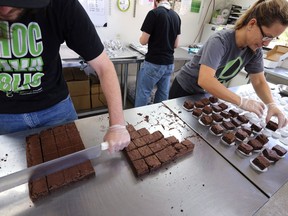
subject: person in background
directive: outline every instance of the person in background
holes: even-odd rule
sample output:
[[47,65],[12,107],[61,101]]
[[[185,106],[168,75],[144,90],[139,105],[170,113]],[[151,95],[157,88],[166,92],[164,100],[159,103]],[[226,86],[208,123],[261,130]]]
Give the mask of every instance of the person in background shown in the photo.
[[140,43],[144,45],[148,44],[148,51],[145,56],[145,60],[142,64],[140,70],[137,75],[137,80],[135,102],[135,107],[147,105],[153,89],[156,84],[157,88],[155,95],[154,104],[168,99],[170,84],[170,79],[171,75],[174,71],[174,48],[178,47],[181,24],[181,20],[177,13],[171,9],[170,3],[165,0],[155,0],[157,7],[150,11],[148,13],[141,28],[142,34],[140,38]]
[[77,115],[70,97],[66,83],[63,77],[61,60],[59,52],[60,46],[63,42],[87,61],[96,72],[99,78],[108,104],[110,126],[103,140],[108,141],[110,152],[121,150],[129,144],[130,136],[125,126],[119,82],[113,64],[108,57],[94,26],[78,0],[0,0],[0,76],[0,135],[40,127],[57,125],[69,122],[77,119]]
[[[236,105],[244,110],[256,113],[259,117],[262,116],[266,105],[268,109],[266,119],[267,123],[275,115],[278,119],[278,124],[279,128],[284,127],[287,123],[287,119],[274,102],[270,89],[264,75],[263,51],[261,46],[267,46],[274,38],[279,36],[284,31],[288,25],[288,2],[285,0],[259,0],[244,13],[237,21],[233,29],[222,30],[212,35],[199,51],[193,58],[182,67],[172,83],[169,95],[170,99],[188,95],[208,92],[214,96]],[[226,83],[238,74],[244,67],[248,74],[253,87],[257,95],[264,103],[257,100],[242,97],[226,88],[222,83]]]

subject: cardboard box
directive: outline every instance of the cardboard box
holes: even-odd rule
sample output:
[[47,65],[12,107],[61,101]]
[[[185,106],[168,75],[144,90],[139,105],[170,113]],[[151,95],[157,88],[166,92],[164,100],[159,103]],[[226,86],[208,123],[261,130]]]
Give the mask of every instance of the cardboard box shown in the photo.
[[282,61],[284,61],[288,56],[288,47],[286,46],[276,45],[274,48],[266,53],[266,57],[264,59],[264,66],[267,68],[276,68],[276,67],[281,65]]
[[101,85],[99,84],[92,84],[91,87],[91,104],[92,108],[96,108],[104,106],[107,106],[107,102],[105,97],[101,88]]
[[74,106],[76,110],[76,111],[87,110],[87,109],[91,109],[91,106],[90,95],[84,95],[80,96],[71,96],[72,101],[73,101]]
[[64,68],[63,71],[64,78],[67,84],[69,91],[70,95],[73,96],[90,95],[90,85],[89,76],[86,75],[84,71],[82,71],[78,68]]

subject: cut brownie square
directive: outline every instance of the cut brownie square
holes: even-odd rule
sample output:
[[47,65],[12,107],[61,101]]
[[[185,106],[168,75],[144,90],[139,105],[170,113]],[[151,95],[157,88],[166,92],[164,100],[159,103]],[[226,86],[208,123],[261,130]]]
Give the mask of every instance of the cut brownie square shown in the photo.
[[249,140],[248,143],[250,145],[253,147],[253,150],[261,150],[263,146],[263,144],[259,141],[256,139],[251,139],[253,140]]
[[280,158],[280,157],[275,150],[265,148],[262,152],[263,155],[269,160],[275,162],[279,160]]
[[145,174],[149,173],[149,168],[144,159],[138,159],[140,160],[136,160],[132,162],[133,166],[137,176],[139,177]]
[[268,159],[261,155],[258,155],[255,159],[254,158],[252,162],[255,164],[253,165],[256,165],[259,169],[263,170],[271,165],[270,164],[270,163]]
[[128,152],[127,153],[127,154],[131,161],[137,160],[141,158],[142,158],[142,157],[138,150],[136,149],[133,150]]
[[197,117],[201,116],[202,114],[202,110],[198,108],[194,108],[192,114],[193,115]]
[[136,130],[132,124],[128,124],[127,126],[126,124],[126,128],[128,131],[130,133],[134,131],[136,131]]
[[42,177],[42,178],[34,180],[34,181],[28,183],[29,191],[29,195],[32,201],[34,202],[41,198],[47,196],[49,193],[48,187],[47,186],[46,177]]
[[231,123],[235,125],[235,127],[237,127],[241,126],[242,122],[236,118],[231,118]]
[[175,143],[179,143],[179,141],[175,136],[171,136],[164,139],[166,140],[168,145],[174,144]]
[[180,143],[187,147],[187,149],[189,149],[193,151],[195,146],[195,144],[193,144],[190,140],[186,139],[187,140],[184,140]]
[[130,135],[131,140],[134,140],[139,138],[142,136],[137,132],[139,131],[133,131],[129,133]]
[[249,122],[249,119],[244,115],[238,115],[237,119],[241,121],[241,122],[245,124]]
[[183,105],[186,109],[191,110],[189,109],[193,109],[194,105],[194,104],[191,100],[187,99],[188,100],[185,100]]
[[227,112],[229,112],[233,118],[238,116],[239,114],[239,112],[233,109],[231,109]]
[[145,146],[138,148],[139,153],[144,157],[142,158],[149,156],[153,154],[152,150],[147,146],[145,144]]
[[134,140],[133,141],[133,142],[138,148],[143,146],[146,145],[146,141],[142,138],[144,137],[140,138],[138,138]]
[[251,126],[252,131],[259,132],[262,130],[262,127],[258,125],[253,123]]
[[223,133],[224,129],[221,125],[217,124],[213,125],[212,125],[210,129],[214,134],[218,135]]
[[155,142],[165,137],[163,135],[160,131],[156,131],[152,133],[152,136],[151,143],[154,142]]
[[273,146],[272,149],[273,150],[275,150],[278,155],[282,157],[283,156],[287,153],[287,150],[283,147],[277,144]]
[[233,141],[234,143],[236,138],[234,133],[232,132],[228,132],[222,136],[222,140],[226,142],[226,143],[230,145],[231,143],[232,145]]
[[210,100],[208,98],[204,98],[200,100],[205,106],[210,104]]
[[213,105],[211,106],[214,112],[219,113],[223,110],[222,109],[220,106],[216,105]]
[[149,156],[145,158],[144,159],[148,166],[150,171],[153,171],[157,169],[161,166],[161,162],[159,160],[155,155],[150,155],[152,156]]
[[202,101],[196,101],[194,104],[195,107],[198,108],[203,108],[205,106]]
[[231,130],[235,129],[235,125],[233,124],[229,121],[225,122],[225,120],[222,124],[223,127],[227,130]]
[[205,114],[206,115],[202,115],[200,119],[201,121],[204,125],[208,125],[212,124],[213,120],[214,119],[210,116]]
[[278,124],[270,120],[270,121],[267,122],[266,128],[272,130],[272,131],[276,131],[278,128]]
[[[164,164],[170,162],[172,159],[170,155],[169,149],[167,148],[164,149],[160,151],[155,154],[161,163]],[[170,145],[169,147],[171,147]]]
[[221,111],[223,111],[227,109],[228,107],[228,105],[223,102],[217,105],[223,110]]
[[206,114],[211,114],[212,112],[212,108],[208,105],[206,105],[203,109],[202,111]]
[[238,129],[236,132],[235,136],[240,140],[242,141],[249,136],[246,131],[245,131],[242,129]]
[[269,138],[265,135],[264,134],[260,134],[256,136],[256,139],[262,143],[262,145],[264,145],[269,142]]
[[223,118],[220,114],[214,113],[212,115],[213,120],[218,123],[222,122],[223,120]]
[[215,103],[218,102],[219,99],[218,98],[214,96],[210,96],[209,99],[209,100],[211,103]]
[[125,148],[126,151],[130,151],[136,149],[137,148],[135,144],[134,145],[133,141],[130,141],[129,145]]
[[242,142],[242,144],[241,142],[237,148],[238,150],[248,155],[253,151],[253,147],[252,146]]
[[162,140],[158,140],[157,142],[152,143],[148,145],[149,147],[152,151],[153,152],[155,153],[160,151],[166,147],[168,146],[168,144],[166,140],[164,139],[160,139]]
[[151,133],[147,130],[149,129],[143,128],[140,129],[136,131],[140,134],[141,137],[147,135]]

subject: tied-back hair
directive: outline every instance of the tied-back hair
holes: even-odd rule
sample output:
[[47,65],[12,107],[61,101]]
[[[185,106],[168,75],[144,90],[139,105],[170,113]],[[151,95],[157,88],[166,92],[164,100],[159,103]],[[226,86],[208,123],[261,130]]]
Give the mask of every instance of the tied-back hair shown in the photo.
[[249,8],[237,21],[234,28],[237,30],[242,28],[242,27],[246,26],[251,19],[254,18],[256,19],[258,23],[269,28],[274,23],[278,22],[284,26],[288,26],[288,1],[286,0],[259,0]]

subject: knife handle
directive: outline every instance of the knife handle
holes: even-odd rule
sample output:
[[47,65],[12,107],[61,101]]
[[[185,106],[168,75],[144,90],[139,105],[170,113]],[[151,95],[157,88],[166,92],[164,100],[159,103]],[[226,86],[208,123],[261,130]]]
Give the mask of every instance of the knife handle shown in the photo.
[[102,142],[101,145],[101,150],[107,150],[109,147],[109,143],[107,142]]

